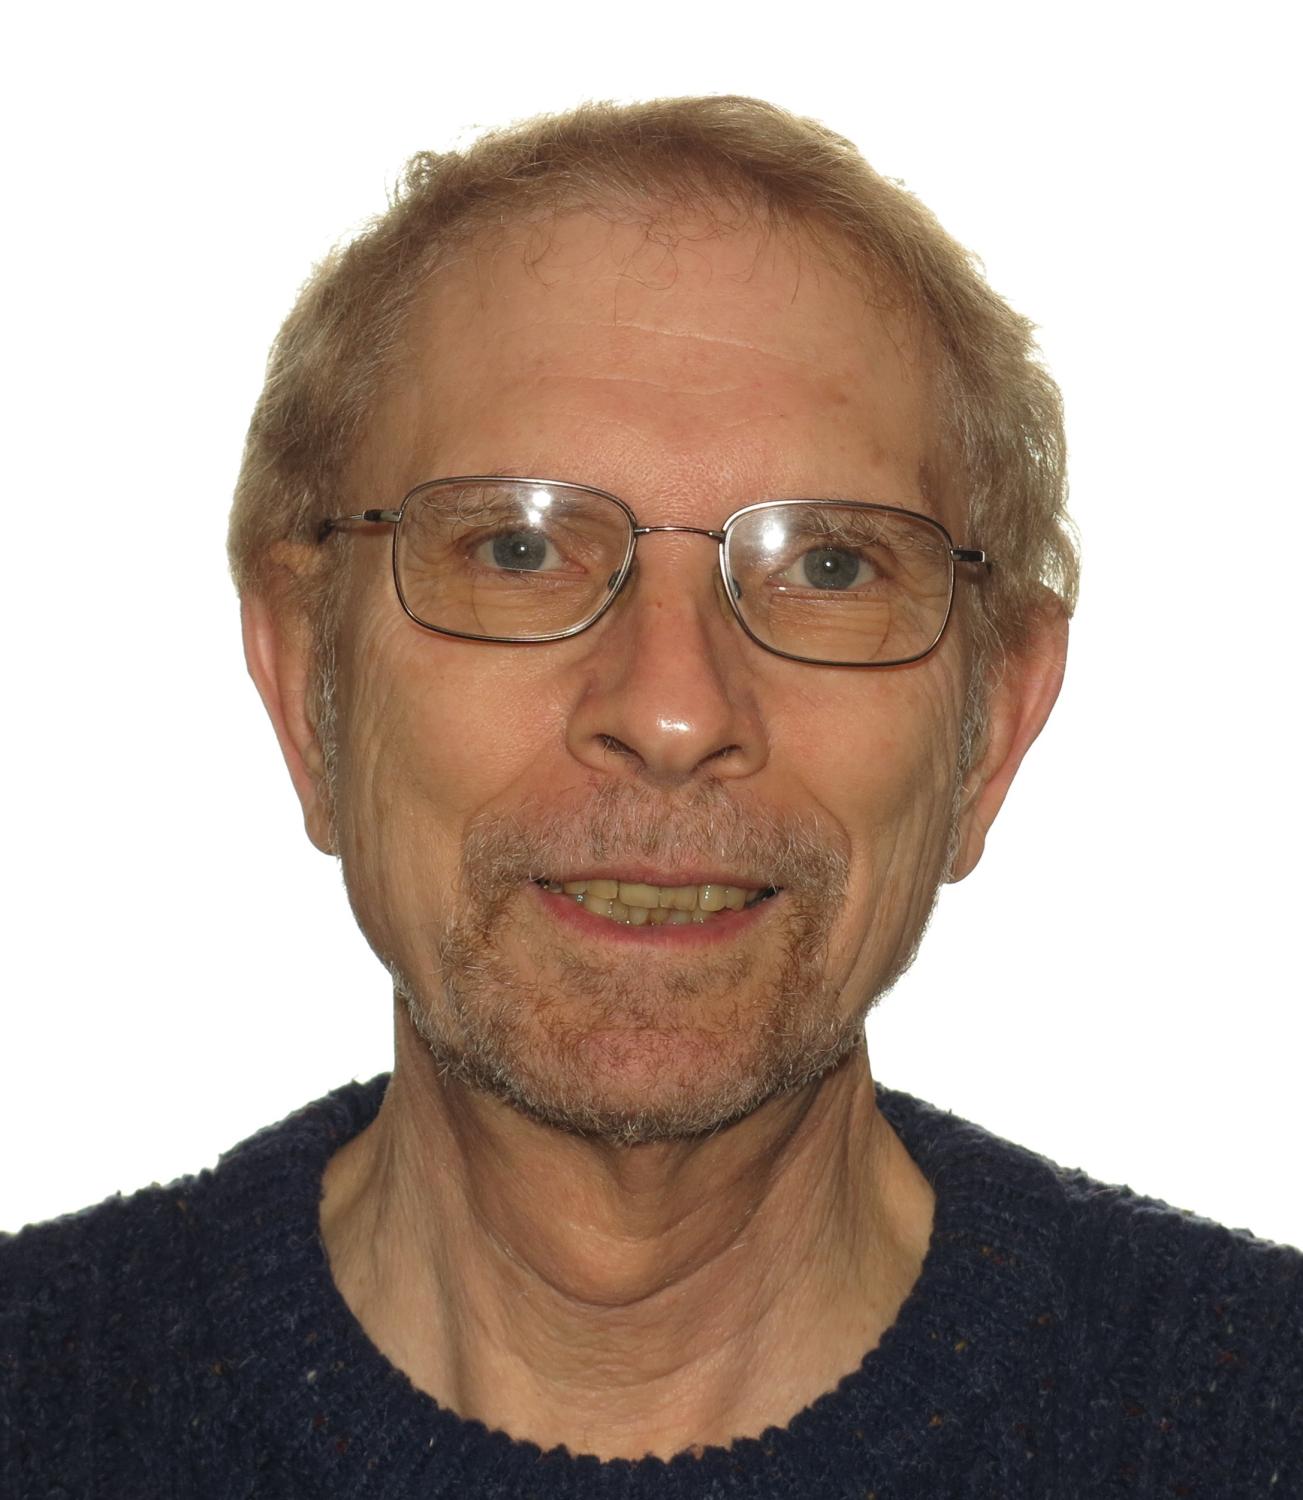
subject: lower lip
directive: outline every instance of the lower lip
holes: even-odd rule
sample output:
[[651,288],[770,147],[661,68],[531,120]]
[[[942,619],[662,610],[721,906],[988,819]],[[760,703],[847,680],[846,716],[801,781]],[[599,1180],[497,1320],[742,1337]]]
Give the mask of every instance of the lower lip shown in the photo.
[[531,882],[528,888],[550,916],[588,938],[603,938],[611,942],[644,946],[686,948],[709,946],[728,941],[753,931],[765,912],[781,899],[781,892],[740,911],[726,911],[701,922],[634,926],[593,914],[568,895],[550,892]]

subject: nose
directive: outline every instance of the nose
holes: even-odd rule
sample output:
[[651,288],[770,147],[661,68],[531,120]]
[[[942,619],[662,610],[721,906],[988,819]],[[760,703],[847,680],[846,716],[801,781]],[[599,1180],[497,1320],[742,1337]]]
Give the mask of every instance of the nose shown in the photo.
[[568,749],[581,763],[598,771],[631,775],[650,784],[672,787],[703,778],[738,779],[757,772],[768,760],[768,738],[755,696],[748,652],[754,650],[724,602],[710,545],[689,534],[641,540],[636,568],[608,612],[587,635],[581,691],[567,728]]

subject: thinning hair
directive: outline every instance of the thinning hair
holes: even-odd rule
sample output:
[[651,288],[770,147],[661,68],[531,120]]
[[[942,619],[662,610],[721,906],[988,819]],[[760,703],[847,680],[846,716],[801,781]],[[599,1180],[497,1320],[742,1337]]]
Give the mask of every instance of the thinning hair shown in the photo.
[[952,497],[969,520],[966,538],[998,561],[967,595],[977,661],[989,662],[1020,646],[1048,590],[1070,614],[1077,598],[1078,557],[1066,509],[1065,449],[1059,391],[1039,362],[1031,325],[990,289],[972,257],[906,189],[874,172],[851,143],[820,124],[750,97],[710,96],[621,105],[594,103],[490,132],[462,151],[417,154],[409,161],[387,210],[317,267],[277,336],[250,428],[231,516],[228,553],[239,590],[288,595],[312,624],[318,645],[328,650],[335,587],[326,547],[320,566],[288,579],[277,565],[278,543],[311,541],[322,518],[339,512],[348,477],[397,360],[414,302],[441,262],[489,229],[579,208],[656,223],[680,213],[713,214],[800,233],[913,321],[929,363],[933,433],[920,482],[925,494]]

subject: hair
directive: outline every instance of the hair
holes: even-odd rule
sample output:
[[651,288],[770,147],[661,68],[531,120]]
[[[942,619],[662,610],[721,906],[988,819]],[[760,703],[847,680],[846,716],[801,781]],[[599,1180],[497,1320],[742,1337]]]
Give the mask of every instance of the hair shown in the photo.
[[1048,589],[1068,615],[1075,605],[1079,567],[1074,533],[1066,512],[1066,459],[1059,391],[1039,362],[1031,325],[990,289],[974,259],[907,190],[875,172],[848,141],[819,124],[756,99],[713,95],[624,105],[594,103],[485,134],[465,150],[418,154],[409,161],[387,211],[328,257],[308,280],[272,348],[264,387],[250,426],[230,522],[229,553],[237,588],[270,595],[286,588],[327,650],[336,591],[329,559],[290,579],[276,560],[279,543],[313,541],[320,519],[339,512],[349,473],[397,359],[414,301],[445,259],[489,228],[581,208],[654,222],[677,213],[714,213],[804,234],[834,261],[908,314],[922,339],[932,378],[934,438],[921,480],[925,493],[955,495],[967,508],[969,540],[995,559],[994,569],[969,592],[976,659],[986,662],[1020,647]]

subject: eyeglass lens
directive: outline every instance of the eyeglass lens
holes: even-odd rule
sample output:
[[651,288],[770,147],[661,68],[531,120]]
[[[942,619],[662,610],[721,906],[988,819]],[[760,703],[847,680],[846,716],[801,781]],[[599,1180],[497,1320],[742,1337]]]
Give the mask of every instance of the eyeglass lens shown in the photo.
[[[534,482],[479,480],[427,486],[408,498],[395,542],[395,576],[404,605],[417,620],[435,629],[480,638],[526,640],[561,635],[591,622],[607,603],[631,555],[634,537],[626,511],[601,493]],[[786,654],[818,661],[865,664],[911,660],[932,648],[944,626],[953,583],[948,537],[929,521],[898,511],[821,502],[783,501],[746,511],[728,530],[723,561],[739,617],[756,640]]]

